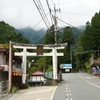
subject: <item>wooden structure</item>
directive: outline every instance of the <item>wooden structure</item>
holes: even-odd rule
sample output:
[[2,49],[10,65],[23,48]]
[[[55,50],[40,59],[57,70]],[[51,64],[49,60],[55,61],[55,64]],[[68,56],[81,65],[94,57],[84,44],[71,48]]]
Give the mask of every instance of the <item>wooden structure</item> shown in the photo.
[[32,86],[43,85],[45,80],[44,75],[44,73],[40,71],[37,71],[35,72],[30,75],[29,84]]

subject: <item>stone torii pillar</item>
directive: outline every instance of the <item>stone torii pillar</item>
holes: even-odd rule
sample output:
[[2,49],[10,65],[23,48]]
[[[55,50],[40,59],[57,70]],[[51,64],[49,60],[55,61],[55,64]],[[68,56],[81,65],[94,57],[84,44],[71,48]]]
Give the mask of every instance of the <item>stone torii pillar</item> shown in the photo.
[[23,48],[23,54],[22,58],[23,56],[22,61],[22,83],[25,84],[26,82],[25,83],[26,79],[26,62],[27,56],[26,55],[27,49],[25,48]]
[[52,52],[53,56],[52,54],[53,67],[53,79],[56,80],[57,80],[57,53],[56,55],[57,51],[56,48],[52,48]]

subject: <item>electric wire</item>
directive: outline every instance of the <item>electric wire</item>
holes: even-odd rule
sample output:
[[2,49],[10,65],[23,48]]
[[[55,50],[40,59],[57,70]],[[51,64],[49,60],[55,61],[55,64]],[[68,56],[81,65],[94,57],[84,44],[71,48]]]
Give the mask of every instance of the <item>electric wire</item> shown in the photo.
[[58,18],[57,19],[66,24],[73,27],[78,30],[82,32],[84,32],[84,30],[76,27],[62,20]]
[[52,1],[53,6],[54,4],[53,0]]
[[82,15],[87,16],[91,16],[93,14],[87,14],[77,13],[73,13],[63,12],[61,13],[66,14],[77,15]]
[[53,17],[50,6],[48,0],[46,0],[47,5],[50,13],[50,16],[52,24],[53,26]]
[[[44,20],[41,19],[33,28],[33,29],[42,21]],[[23,37],[19,38],[14,41],[16,42],[20,41]],[[48,12],[45,17],[50,13]]]
[[39,0],[41,7],[43,10],[44,18],[47,18],[45,20],[47,20],[47,22],[49,25],[50,28],[50,24],[48,18],[46,16],[44,9],[40,1],[41,0]]
[[47,17],[46,16],[45,12],[40,1],[41,0],[33,0],[41,16],[44,22],[47,27],[48,30],[50,26],[50,24]]
[[43,7],[40,1],[41,0],[39,0],[41,7],[42,11],[43,9],[43,14],[42,12],[44,20],[46,23],[47,25],[48,23],[48,30],[50,26],[50,24],[48,18],[47,18]]
[[57,0],[58,5],[61,18],[62,20],[63,18],[61,12],[59,1],[60,0]]
[[[33,29],[42,21],[44,20],[42,18],[37,24],[33,26]],[[46,15],[47,16],[49,13],[46,14]]]
[[58,4],[62,5],[68,3],[77,2],[82,0],[73,0],[75,1],[71,1],[60,3]]
[[88,51],[78,52],[75,54],[79,54],[88,53],[100,51],[100,50],[92,50]]

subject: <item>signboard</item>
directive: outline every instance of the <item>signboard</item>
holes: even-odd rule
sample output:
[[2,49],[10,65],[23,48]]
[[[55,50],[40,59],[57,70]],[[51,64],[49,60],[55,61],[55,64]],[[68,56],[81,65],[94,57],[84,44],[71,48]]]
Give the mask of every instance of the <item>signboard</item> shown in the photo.
[[37,46],[37,55],[43,55],[43,46],[39,45],[41,46]]
[[60,67],[60,69],[72,69],[72,64],[61,64]]

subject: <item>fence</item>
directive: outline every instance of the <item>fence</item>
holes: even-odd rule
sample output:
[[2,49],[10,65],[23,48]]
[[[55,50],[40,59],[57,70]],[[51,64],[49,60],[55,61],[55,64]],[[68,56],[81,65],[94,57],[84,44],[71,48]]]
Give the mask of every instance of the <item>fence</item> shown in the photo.
[[4,93],[8,93],[9,91],[9,81],[1,81],[0,84],[0,96],[1,98]]
[[45,75],[46,78],[53,79],[53,72],[51,70],[50,72],[46,72]]

